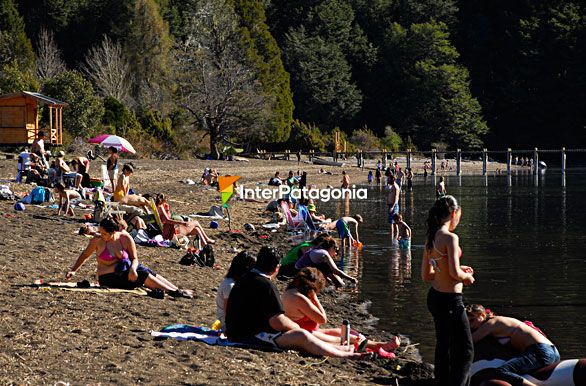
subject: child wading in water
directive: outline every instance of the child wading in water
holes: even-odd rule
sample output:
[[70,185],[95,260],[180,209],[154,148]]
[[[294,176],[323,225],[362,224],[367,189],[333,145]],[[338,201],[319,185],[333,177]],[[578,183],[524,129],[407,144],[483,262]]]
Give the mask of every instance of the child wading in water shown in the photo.
[[404,250],[410,249],[411,245],[411,241],[412,232],[410,227],[404,222],[401,214],[395,214],[394,217],[394,221],[398,226],[398,230],[399,228],[398,234],[399,248]]
[[[336,229],[339,237],[341,241],[341,247],[343,251],[346,246],[346,241],[348,241],[348,246],[352,246],[353,241],[360,242],[359,240],[358,225],[363,222],[363,218],[359,213],[351,217],[346,216],[339,219],[335,221],[321,225],[321,228],[325,230],[332,230]],[[355,224],[356,238],[353,238],[352,234],[349,228],[349,224]]]
[[474,351],[469,321],[464,308],[462,293],[463,285],[470,285],[474,283],[473,268],[459,264],[462,253],[457,235],[453,232],[459,223],[462,211],[454,197],[449,195],[438,199],[430,210],[427,222],[427,240],[422,261],[421,274],[423,281],[432,283],[427,299],[427,306],[434,319],[436,334],[435,363],[434,371],[437,384],[454,386],[459,385],[466,386],[470,384],[470,369],[474,355]]

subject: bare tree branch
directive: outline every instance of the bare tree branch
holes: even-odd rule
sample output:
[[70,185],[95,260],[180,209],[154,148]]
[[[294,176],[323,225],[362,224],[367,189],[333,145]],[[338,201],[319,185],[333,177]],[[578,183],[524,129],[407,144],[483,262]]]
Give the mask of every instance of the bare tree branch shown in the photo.
[[60,50],[56,45],[53,32],[43,27],[40,30],[37,40],[37,75],[40,79],[45,80],[54,78],[59,74],[67,70],[66,66],[62,59]]
[[130,66],[119,43],[115,43],[105,35],[102,42],[98,45],[91,48],[88,53],[85,59],[86,63],[83,69],[90,79],[99,93],[104,96],[110,96],[128,105],[132,102],[129,96],[132,83],[130,76]]

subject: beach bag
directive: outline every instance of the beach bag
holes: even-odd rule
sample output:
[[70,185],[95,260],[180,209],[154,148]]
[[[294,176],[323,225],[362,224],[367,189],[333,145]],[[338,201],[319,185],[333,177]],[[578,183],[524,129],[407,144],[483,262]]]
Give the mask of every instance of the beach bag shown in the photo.
[[208,244],[201,250],[191,248],[187,252],[180,260],[180,264],[189,266],[193,265],[197,265],[201,267],[213,267],[215,263],[215,254],[212,246]]
[[99,223],[103,220],[103,219],[112,217],[111,210],[111,209],[107,207],[105,202],[103,201],[95,201],[95,204],[93,214],[94,222]]

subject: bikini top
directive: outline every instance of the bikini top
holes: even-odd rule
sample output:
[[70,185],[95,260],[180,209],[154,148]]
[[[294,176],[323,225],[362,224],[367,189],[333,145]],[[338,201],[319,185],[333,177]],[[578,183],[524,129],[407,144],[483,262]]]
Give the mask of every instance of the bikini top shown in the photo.
[[[105,261],[112,261],[118,259],[118,257],[112,254],[108,248],[106,243],[104,250],[97,256],[101,259]],[[120,260],[128,259],[128,255],[127,251],[123,249],[121,253],[121,257]]]
[[[441,272],[441,271],[439,267],[439,261],[447,257],[447,253],[443,253],[436,248],[434,244],[433,246],[433,250],[440,256],[438,257],[432,257],[434,256],[429,257],[429,262],[432,267],[439,272]],[[460,246],[459,248],[459,257],[463,256],[462,255],[462,250]]]

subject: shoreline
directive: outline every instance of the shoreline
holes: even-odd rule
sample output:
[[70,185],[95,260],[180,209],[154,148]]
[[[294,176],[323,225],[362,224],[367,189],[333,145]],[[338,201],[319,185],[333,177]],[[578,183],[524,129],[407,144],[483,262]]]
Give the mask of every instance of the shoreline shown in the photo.
[[[321,383],[325,375],[333,383],[367,384],[372,382],[394,384],[396,379],[403,385],[425,385],[430,379],[430,365],[422,363],[415,345],[392,361],[344,362],[338,359],[307,357],[291,351],[280,354],[211,346],[202,343],[153,340],[147,332],[174,323],[211,325],[215,317],[215,292],[234,254],[233,248],[257,250],[264,243],[276,244],[285,253],[289,244],[286,232],[266,233],[267,239],[259,239],[247,234],[241,235],[220,231],[209,232],[218,242],[215,247],[219,270],[180,266],[178,262],[183,253],[181,250],[138,247],[139,260],[181,287],[194,289],[197,297],[192,300],[159,300],[129,295],[97,295],[55,290],[48,291],[14,286],[32,283],[35,279],[50,280],[61,279],[87,242],[86,238],[73,235],[81,224],[80,211],[74,219],[55,216],[54,210],[28,205],[24,212],[14,212],[12,202],[0,201],[0,225],[6,230],[1,245],[0,259],[7,272],[0,281],[4,330],[0,342],[7,349],[1,359],[0,383],[53,383],[61,380],[74,383],[152,383],[175,384],[184,381],[213,384],[231,382],[237,372],[246,377],[248,383]],[[201,172],[205,164],[221,163],[224,174],[240,174],[247,184],[265,183],[272,174],[267,169],[283,170],[293,162],[282,161],[253,163],[213,161],[209,162],[132,160],[138,166],[130,184],[140,193],[166,192],[170,195],[172,208],[183,214],[205,211],[216,202],[219,194],[216,190],[198,185],[187,185],[177,182]],[[376,330],[377,319],[368,312],[369,301],[359,301],[355,293],[335,291],[329,286],[321,297],[331,321],[351,320],[351,326],[376,339],[389,339],[390,333]],[[265,222],[264,204],[231,200],[233,229],[242,229],[245,221],[257,226]],[[310,182],[320,186],[337,185],[341,175],[314,174],[324,166],[301,164],[310,173]],[[14,177],[15,161],[0,161],[0,179]],[[95,264],[91,258],[80,271],[77,280],[94,278]],[[9,183],[15,193],[22,194],[33,186]],[[351,178],[358,179],[358,168],[347,168]],[[277,285],[282,292],[287,283],[277,281]],[[258,369],[245,364],[252,363],[264,370],[257,374]],[[156,358],[156,366],[151,365],[152,357]],[[117,358],[125,358],[121,366]]]

